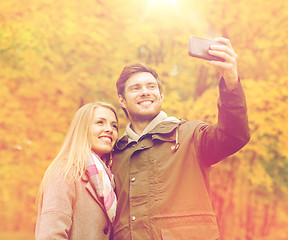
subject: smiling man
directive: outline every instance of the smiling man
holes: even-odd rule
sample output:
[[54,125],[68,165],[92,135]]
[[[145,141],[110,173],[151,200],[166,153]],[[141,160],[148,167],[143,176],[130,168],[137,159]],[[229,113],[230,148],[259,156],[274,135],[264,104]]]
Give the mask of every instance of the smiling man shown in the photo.
[[115,176],[118,204],[114,228],[114,239],[142,239],[212,240],[220,239],[216,218],[211,205],[209,185],[209,167],[239,150],[248,142],[250,137],[249,132],[245,96],[237,74],[236,55],[229,41],[223,37],[216,40],[226,45],[212,45],[209,54],[223,58],[225,62],[213,61],[207,62],[218,68],[221,78],[219,83],[218,120],[217,124],[209,125],[201,121],[187,121],[168,116],[160,109],[164,97],[161,83],[156,72],[148,66],[139,63],[126,66],[123,70],[117,82],[117,89],[121,106],[130,122],[127,126],[124,136],[120,138],[115,148],[112,169]]
[[141,134],[144,128],[153,120],[156,115],[160,113],[161,109],[161,105],[164,97],[161,89],[161,93],[156,80],[156,78],[159,79],[157,75],[151,71],[153,73],[147,72],[139,72],[132,74],[126,82],[124,88],[124,92],[121,94],[119,94],[119,100],[122,108],[126,110],[127,116],[135,128],[134,129],[135,132]]

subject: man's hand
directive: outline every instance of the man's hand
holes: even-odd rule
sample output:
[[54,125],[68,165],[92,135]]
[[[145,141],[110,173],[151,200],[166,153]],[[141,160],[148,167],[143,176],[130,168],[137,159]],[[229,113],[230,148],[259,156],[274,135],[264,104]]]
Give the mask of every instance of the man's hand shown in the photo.
[[217,61],[208,61],[209,64],[215,66],[218,70],[220,74],[220,76],[224,78],[227,90],[232,90],[237,86],[238,82],[238,76],[236,58],[237,60],[237,54],[235,53],[229,40],[225,38],[220,37],[213,40],[224,43],[226,45],[211,45],[210,47],[209,54],[219,57],[223,58],[225,62]]

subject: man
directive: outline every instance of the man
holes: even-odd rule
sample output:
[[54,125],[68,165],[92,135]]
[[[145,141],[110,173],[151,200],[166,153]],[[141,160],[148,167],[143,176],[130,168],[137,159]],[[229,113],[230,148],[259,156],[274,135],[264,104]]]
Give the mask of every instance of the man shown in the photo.
[[144,64],[133,64],[124,68],[117,82],[117,87],[120,103],[131,123],[127,125],[125,134],[118,142],[114,152],[112,170],[115,176],[118,200],[118,204],[114,230],[114,239],[142,239],[185,239],[214,240],[220,238],[215,216],[210,202],[208,174],[210,166],[216,163],[241,149],[250,140],[245,99],[238,75],[236,63],[236,55],[228,39],[222,38],[214,39],[225,44],[210,46],[209,54],[223,58],[225,62],[213,61],[207,62],[218,68],[222,77],[219,84],[220,97],[218,103],[218,124],[208,125],[201,121],[181,121],[173,117],[169,117],[160,109],[164,97],[161,84],[155,71]]

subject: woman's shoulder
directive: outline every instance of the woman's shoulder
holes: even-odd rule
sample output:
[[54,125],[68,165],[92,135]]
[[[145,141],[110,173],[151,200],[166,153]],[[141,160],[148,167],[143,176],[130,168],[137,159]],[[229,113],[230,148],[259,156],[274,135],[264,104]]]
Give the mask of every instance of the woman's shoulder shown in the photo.
[[53,174],[56,174],[52,176],[46,183],[43,190],[43,198],[50,203],[47,203],[49,207],[54,201],[56,205],[56,203],[59,202],[71,202],[72,205],[73,203],[75,198],[77,194],[76,195],[77,189],[77,185],[79,181],[74,179],[72,174],[71,173],[65,174],[65,172],[64,171],[60,171]]
[[46,184],[46,188],[50,187],[54,187],[54,188],[59,185],[60,186],[62,187],[67,186],[72,186],[77,178],[76,173],[76,168],[72,166],[67,172],[66,167],[66,162],[62,160],[62,161],[57,162],[53,162],[49,167],[45,175],[47,176],[43,177],[47,179],[45,180]]

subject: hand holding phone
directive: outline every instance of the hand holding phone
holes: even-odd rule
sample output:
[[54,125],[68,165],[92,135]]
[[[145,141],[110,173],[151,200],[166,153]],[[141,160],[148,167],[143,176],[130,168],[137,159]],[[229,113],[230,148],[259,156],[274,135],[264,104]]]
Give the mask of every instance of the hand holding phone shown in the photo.
[[189,41],[189,54],[191,57],[202,58],[200,59],[219,61],[224,61],[224,59],[219,57],[215,56],[209,54],[208,51],[209,50],[211,45],[224,45],[224,43],[219,42],[202,38],[197,37],[193,36],[190,36]]
[[[232,90],[238,86],[239,82],[237,67],[237,55],[234,50],[229,39],[221,37],[216,38],[214,41],[193,36],[191,36],[189,40],[189,54],[190,56],[208,60],[208,64],[212,65],[217,68],[220,77],[224,79],[226,88],[228,90]],[[208,50],[210,52],[211,45],[218,45],[211,51],[217,53],[220,57],[208,54]]]

